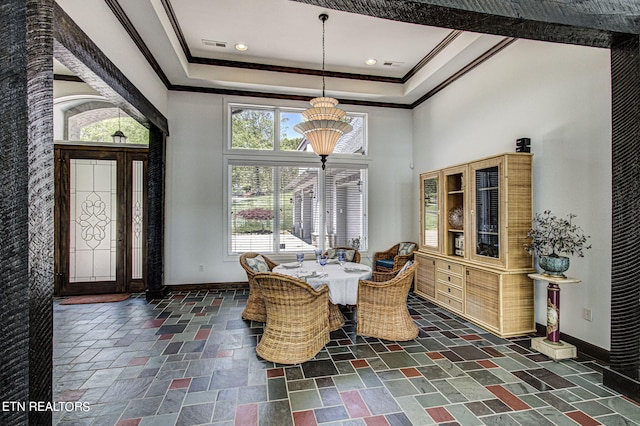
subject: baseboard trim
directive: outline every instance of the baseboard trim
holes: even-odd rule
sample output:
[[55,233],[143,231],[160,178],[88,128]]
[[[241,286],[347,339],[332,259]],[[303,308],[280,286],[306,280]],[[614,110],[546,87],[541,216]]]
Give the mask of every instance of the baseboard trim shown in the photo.
[[214,290],[236,290],[249,289],[248,282],[230,282],[208,283],[186,284],[169,284],[165,286],[168,292],[175,291],[179,292],[182,291]]
[[[610,352],[607,350],[561,332],[561,340],[562,340],[576,347],[578,352],[602,362],[603,363],[608,365],[610,362]],[[538,334],[544,336],[546,335],[546,325],[542,325],[536,322],[536,329]]]

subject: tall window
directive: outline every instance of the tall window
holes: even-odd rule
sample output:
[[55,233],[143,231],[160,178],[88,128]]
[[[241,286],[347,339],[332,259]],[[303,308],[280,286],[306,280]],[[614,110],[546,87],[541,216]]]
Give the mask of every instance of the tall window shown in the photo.
[[363,156],[366,146],[366,114],[349,114],[347,118],[355,130],[342,138],[334,151],[339,161],[330,162],[324,172],[319,168],[319,159],[305,139],[292,129],[302,119],[301,111],[285,108],[247,106],[234,104],[229,106],[230,144],[226,156],[228,167],[229,216],[228,227],[228,253],[235,254],[250,251],[276,253],[311,251],[319,247],[325,248],[350,245],[357,240],[360,244],[360,250],[366,249],[367,224],[366,219],[366,163]]

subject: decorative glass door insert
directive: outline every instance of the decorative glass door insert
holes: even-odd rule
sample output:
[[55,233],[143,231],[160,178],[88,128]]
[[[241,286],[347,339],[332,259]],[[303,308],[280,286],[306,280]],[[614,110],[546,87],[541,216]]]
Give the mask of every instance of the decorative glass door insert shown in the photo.
[[70,159],[70,202],[69,229],[70,233],[69,252],[69,283],[84,282],[109,281],[116,281],[116,257],[118,232],[117,201],[117,160],[110,160]]

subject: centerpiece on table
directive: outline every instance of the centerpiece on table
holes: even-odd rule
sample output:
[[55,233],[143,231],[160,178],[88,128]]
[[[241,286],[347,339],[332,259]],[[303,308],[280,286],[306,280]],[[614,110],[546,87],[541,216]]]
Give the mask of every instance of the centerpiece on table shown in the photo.
[[526,236],[532,240],[524,246],[530,254],[537,254],[539,266],[543,269],[545,274],[556,277],[564,277],[564,273],[569,267],[569,255],[584,257],[584,250],[590,249],[591,245],[587,243],[589,236],[585,234],[581,228],[571,222],[577,215],[569,213],[566,218],[559,218],[547,210],[542,213],[536,213],[533,220],[533,226]]

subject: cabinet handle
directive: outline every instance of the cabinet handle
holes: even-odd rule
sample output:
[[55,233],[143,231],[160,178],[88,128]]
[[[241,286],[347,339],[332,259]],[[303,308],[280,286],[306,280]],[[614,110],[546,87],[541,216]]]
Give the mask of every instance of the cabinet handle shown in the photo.
[[451,265],[448,265],[448,269],[450,270],[451,269]]
[[451,292],[451,288],[448,288],[448,292],[450,293]]
[[448,281],[450,282],[451,281],[451,277],[449,275],[448,277]]

